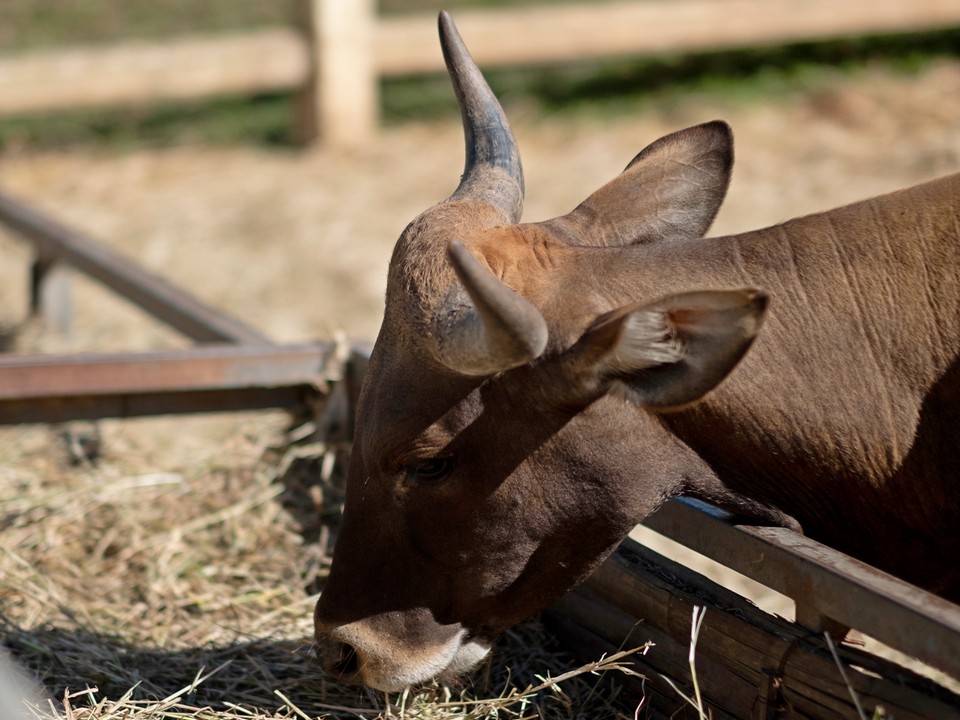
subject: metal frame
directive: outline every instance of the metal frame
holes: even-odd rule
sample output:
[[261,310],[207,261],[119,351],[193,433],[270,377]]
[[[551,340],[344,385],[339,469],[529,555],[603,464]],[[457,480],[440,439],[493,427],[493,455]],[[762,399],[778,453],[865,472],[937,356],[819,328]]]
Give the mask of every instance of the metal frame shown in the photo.
[[269,338],[241,321],[203,302],[161,277],[151,273],[102,244],[58,222],[5,193],[0,193],[0,221],[19,234],[33,245],[36,255],[31,271],[31,311],[37,311],[42,294],[39,288],[55,266],[68,265],[84,273],[191,339],[200,342],[225,342],[239,344],[270,344]]
[[298,345],[211,345],[180,350],[134,353],[16,356],[0,356],[0,425],[33,422],[58,422],[105,417],[129,417],[174,413],[220,412],[241,409],[282,408],[292,410],[305,407],[320,396],[320,388],[341,374],[330,342]]
[[[43,284],[50,281],[54,270],[66,265],[89,276],[192,340],[206,345],[186,349],[144,353],[76,354],[33,356],[0,356],[0,424],[42,422],[179,413],[211,412],[271,408],[306,410],[327,382],[339,380],[343,370],[334,343],[280,345],[240,320],[213,307],[103,245],[5,193],[0,193],[0,221],[33,245],[35,257],[30,270],[30,311],[39,312],[44,297]],[[61,321],[71,312],[68,306],[53,310]]]

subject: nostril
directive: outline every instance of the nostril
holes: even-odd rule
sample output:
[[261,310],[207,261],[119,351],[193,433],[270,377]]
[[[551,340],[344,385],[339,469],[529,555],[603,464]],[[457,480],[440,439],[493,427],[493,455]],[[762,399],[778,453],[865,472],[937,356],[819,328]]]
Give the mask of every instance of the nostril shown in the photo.
[[344,643],[332,643],[324,653],[323,664],[324,670],[339,681],[347,683],[356,681],[360,670],[357,652],[351,645]]

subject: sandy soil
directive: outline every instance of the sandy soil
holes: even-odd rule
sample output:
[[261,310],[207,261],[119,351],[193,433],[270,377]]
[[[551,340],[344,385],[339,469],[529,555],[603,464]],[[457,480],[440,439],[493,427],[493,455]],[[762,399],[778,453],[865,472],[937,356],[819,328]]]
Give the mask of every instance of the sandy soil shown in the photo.
[[[463,164],[460,123],[449,117],[441,121],[391,128],[366,148],[352,152],[186,147],[118,154],[79,149],[63,152],[16,152],[0,158],[0,188],[53,214],[283,342],[328,337],[339,330],[351,337],[373,339],[378,328],[388,258],[397,235],[413,216],[453,191]],[[543,117],[522,107],[509,107],[525,162],[528,192],[525,219],[538,220],[566,212],[615,174],[647,143],[672,130],[719,117],[731,122],[737,138],[737,159],[731,191],[713,230],[718,234],[754,228],[919,182],[960,169],[960,63],[943,61],[912,75],[894,75],[878,69],[837,77],[772,102],[741,102],[714,96],[692,97],[672,102],[668,110],[649,107],[627,116],[598,117],[596,113]],[[24,325],[28,252],[12,235],[0,230],[0,329],[16,352],[144,349],[180,345],[186,342],[83,278],[75,279],[75,330],[66,341]],[[241,425],[229,418],[223,422],[150,421],[105,424],[106,446],[149,458],[143,472],[164,470],[163,463],[183,466],[191,456],[209,459],[228,447]],[[32,458],[57,441],[28,428],[0,429],[0,462],[14,467],[25,452]],[[276,418],[259,426],[257,432],[277,432]]]

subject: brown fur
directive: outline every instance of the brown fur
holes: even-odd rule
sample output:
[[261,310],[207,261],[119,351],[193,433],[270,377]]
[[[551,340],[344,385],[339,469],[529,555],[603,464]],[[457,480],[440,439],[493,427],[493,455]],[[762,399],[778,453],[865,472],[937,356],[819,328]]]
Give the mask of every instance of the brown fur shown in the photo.
[[[511,224],[498,209],[458,196],[423,213],[399,240],[390,269],[385,318],[361,393],[342,530],[329,583],[316,608],[317,637],[339,676],[385,689],[436,674],[440,660],[411,660],[403,673],[385,671],[398,643],[422,654],[459,636],[464,652],[443,667],[460,669],[480,654],[479,643],[540,608],[585,577],[633,527],[672,495],[694,495],[756,520],[786,524],[933,591],[960,600],[960,577],[955,558],[960,531],[960,174],[757,232],[703,239],[728,183],[733,144],[726,125],[712,123],[669,136],[646,149],[622,174],[565,217],[537,224]],[[520,294],[545,320],[550,334],[546,349],[531,361],[482,376],[466,375],[443,361],[444,318],[472,311],[477,290],[449,265],[447,247],[456,239],[503,285]],[[632,321],[639,313],[663,320],[668,338],[646,338],[658,325]],[[681,349],[682,361],[659,360],[650,343]],[[348,644],[358,653],[353,663],[342,662]]]

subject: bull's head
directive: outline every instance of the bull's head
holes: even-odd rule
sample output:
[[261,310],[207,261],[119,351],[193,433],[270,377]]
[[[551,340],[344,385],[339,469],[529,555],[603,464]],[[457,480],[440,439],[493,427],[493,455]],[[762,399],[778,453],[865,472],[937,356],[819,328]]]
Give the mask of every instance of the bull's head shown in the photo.
[[581,581],[647,513],[683,486],[686,475],[699,470],[698,459],[663,428],[654,411],[691,403],[721,380],[742,356],[760,326],[765,297],[751,290],[697,291],[659,297],[634,277],[637,245],[666,247],[706,232],[726,191],[733,149],[727,126],[715,122],[669,136],[648,147],[616,178],[563,218],[520,225],[524,181],[517,149],[502,109],[467,52],[450,18],[440,17],[441,43],[462,113],[466,143],[466,170],[454,194],[413,221],[399,239],[390,265],[385,315],[360,396],[344,514],[331,575],[315,610],[318,646],[328,669],[342,679],[389,690],[469,668],[485,655],[491,638]]

